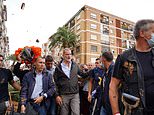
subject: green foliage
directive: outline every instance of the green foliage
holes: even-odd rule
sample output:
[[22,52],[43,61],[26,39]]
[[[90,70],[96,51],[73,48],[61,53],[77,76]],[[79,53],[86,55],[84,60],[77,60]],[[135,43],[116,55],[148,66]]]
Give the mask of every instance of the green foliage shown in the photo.
[[16,61],[16,56],[13,54],[9,55],[7,58],[6,56],[6,60],[9,60]]
[[59,27],[56,33],[49,38],[50,40],[49,48],[51,49],[56,47],[58,46],[61,48],[59,49],[66,48],[71,48],[76,47],[77,39],[77,35],[73,32],[67,27],[63,26],[64,27]]

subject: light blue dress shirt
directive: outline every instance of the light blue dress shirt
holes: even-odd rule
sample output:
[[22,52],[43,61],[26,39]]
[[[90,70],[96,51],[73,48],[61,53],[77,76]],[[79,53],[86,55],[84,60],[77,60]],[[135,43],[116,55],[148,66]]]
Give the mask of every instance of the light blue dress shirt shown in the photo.
[[70,77],[70,73],[72,61],[69,66],[69,67],[63,62],[62,61],[61,66],[63,71],[66,75],[69,79]]
[[35,82],[35,84],[34,89],[32,94],[31,99],[34,99],[40,96],[39,94],[42,93],[43,89],[43,83],[42,79],[43,77],[42,73],[36,73]]

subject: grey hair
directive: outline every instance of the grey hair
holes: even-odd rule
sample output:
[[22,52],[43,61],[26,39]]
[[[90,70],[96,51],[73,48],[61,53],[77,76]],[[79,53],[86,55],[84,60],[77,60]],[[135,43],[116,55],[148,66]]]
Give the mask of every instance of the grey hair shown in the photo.
[[141,30],[146,31],[150,29],[150,24],[152,24],[153,23],[154,25],[154,20],[150,19],[144,19],[142,20],[137,21],[134,27],[133,36],[134,36],[136,40],[140,37],[140,32]]
[[71,51],[71,49],[69,48],[64,48],[63,53],[63,54],[67,51]]

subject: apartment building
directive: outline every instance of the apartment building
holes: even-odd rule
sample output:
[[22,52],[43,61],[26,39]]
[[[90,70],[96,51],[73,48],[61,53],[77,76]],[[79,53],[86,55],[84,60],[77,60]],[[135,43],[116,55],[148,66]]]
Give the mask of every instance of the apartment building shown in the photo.
[[[6,58],[9,54],[9,39],[6,34],[7,34],[7,29],[5,23],[6,20],[7,22],[7,9],[5,4],[4,6],[4,1],[6,0],[0,0],[0,54],[4,55]],[[5,64],[7,67],[9,63],[7,62]]]
[[128,20],[100,10],[86,5],[80,9],[65,25],[66,26],[67,26],[78,35],[78,42],[77,46],[74,50],[76,58],[78,63],[90,63],[88,62],[94,63],[96,58],[98,58],[103,51],[111,51],[113,54],[115,59],[116,58],[118,54],[122,53],[125,50],[133,46],[135,42],[135,41],[132,34],[134,23],[134,22]]

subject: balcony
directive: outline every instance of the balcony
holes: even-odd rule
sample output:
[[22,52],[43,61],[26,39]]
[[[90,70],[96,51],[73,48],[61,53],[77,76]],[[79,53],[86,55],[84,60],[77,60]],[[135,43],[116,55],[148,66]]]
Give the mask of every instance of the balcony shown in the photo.
[[72,28],[75,24],[75,20],[73,19],[70,23],[70,28]]
[[121,29],[128,30],[129,24],[128,24],[125,22],[121,22]]
[[101,39],[101,44],[108,45],[110,45],[110,41],[102,40]]
[[108,35],[109,35],[109,29],[105,28],[103,30],[103,34]]
[[104,15],[101,15],[100,23],[101,21],[101,23],[109,25],[109,17]]

